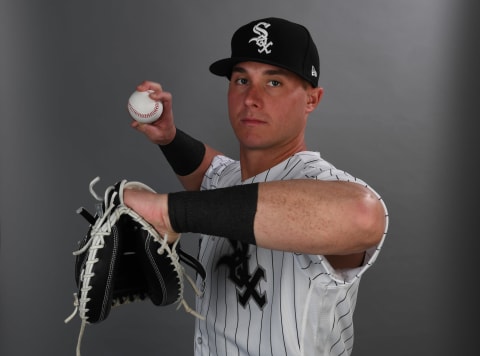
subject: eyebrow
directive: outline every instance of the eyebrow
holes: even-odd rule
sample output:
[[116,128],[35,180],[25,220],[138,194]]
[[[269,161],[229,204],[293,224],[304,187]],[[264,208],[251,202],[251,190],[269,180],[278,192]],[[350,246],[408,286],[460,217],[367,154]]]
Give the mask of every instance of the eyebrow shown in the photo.
[[[289,76],[290,74],[290,72],[286,70],[279,68],[277,69],[270,69],[266,70],[261,74],[268,75],[278,75]],[[247,73],[247,70],[241,66],[239,65],[232,67],[232,73]]]

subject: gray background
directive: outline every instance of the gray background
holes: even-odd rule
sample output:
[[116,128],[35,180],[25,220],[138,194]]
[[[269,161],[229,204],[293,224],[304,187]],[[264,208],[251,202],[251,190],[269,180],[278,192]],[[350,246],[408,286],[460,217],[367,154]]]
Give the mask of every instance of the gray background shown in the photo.
[[[320,150],[327,160],[370,183],[385,198],[391,217],[389,236],[376,264],[364,277],[356,310],[356,342],[353,355],[438,355],[465,354],[471,344],[476,309],[468,303],[474,299],[468,278],[470,249],[463,239],[471,236],[468,223],[477,218],[458,198],[468,192],[467,182],[460,181],[466,170],[472,181],[474,168],[466,168],[457,157],[474,163],[469,138],[472,108],[462,102],[470,91],[471,63],[476,63],[468,51],[473,47],[470,8],[462,1],[414,0],[206,1],[40,1],[14,0],[1,2],[0,21],[1,218],[0,263],[0,355],[73,355],[80,323],[78,318],[66,325],[62,322],[73,309],[73,250],[86,231],[87,223],[74,212],[79,206],[94,207],[87,187],[92,178],[100,176],[99,191],[120,179],[140,180],[161,193],[181,189],[156,147],[130,128],[125,102],[135,86],[144,79],[159,81],[173,94],[177,125],[233,157],[238,152],[226,115],[226,81],[207,72],[209,63],[229,55],[230,36],[238,26],[260,17],[279,16],[306,24],[318,45],[321,59],[320,83],[325,89],[324,99],[310,119],[307,140],[310,150]],[[191,355],[194,318],[172,307],[158,308],[144,302],[115,310],[105,322],[87,327],[83,348],[83,355]],[[182,240],[187,250],[194,253],[198,236],[186,234]]]

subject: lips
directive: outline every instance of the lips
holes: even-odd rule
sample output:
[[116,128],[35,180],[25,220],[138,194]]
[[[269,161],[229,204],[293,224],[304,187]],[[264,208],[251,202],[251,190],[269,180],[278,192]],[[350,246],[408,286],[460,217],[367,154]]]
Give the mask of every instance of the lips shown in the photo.
[[242,124],[246,125],[250,125],[254,126],[258,125],[262,125],[266,124],[266,122],[258,119],[252,118],[245,118],[240,120]]

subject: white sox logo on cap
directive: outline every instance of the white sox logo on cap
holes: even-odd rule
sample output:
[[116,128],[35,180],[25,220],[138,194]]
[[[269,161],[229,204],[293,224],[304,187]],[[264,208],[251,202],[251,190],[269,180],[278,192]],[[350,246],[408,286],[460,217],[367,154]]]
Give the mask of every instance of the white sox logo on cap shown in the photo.
[[210,65],[210,71],[214,74],[230,78],[234,66],[239,63],[249,61],[265,63],[283,68],[296,74],[307,81],[314,87],[318,87],[319,67],[319,58],[316,46],[307,28],[302,25],[280,18],[270,17],[250,22],[236,30],[231,39],[231,56],[217,61]]
[[273,45],[273,42],[268,40],[268,36],[269,34],[266,28],[270,27],[270,24],[265,22],[260,22],[253,27],[253,32],[259,36],[255,37],[254,37],[249,40],[249,43],[253,41],[255,41],[257,46],[259,47],[258,51],[259,53],[263,53],[264,52],[268,54],[272,51],[268,48]]

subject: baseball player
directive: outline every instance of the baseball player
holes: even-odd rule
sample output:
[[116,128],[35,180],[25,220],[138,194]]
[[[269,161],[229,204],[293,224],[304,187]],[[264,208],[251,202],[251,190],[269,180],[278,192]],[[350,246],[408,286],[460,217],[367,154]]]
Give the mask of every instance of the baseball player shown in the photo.
[[363,274],[375,261],[385,238],[388,225],[387,210],[380,196],[364,182],[324,160],[320,153],[307,150],[304,136],[308,116],[320,103],[324,90],[318,86],[320,70],[318,52],[309,32],[304,26],[280,18],[265,18],[244,25],[233,34],[231,45],[231,56],[213,63],[209,70],[214,74],[228,78],[228,109],[230,122],[239,143],[239,161],[230,158],[176,128],[173,118],[171,94],[163,90],[160,84],[147,81],[136,87],[140,91],[153,90],[149,97],[163,103],[164,110],[159,120],[151,124],[133,122],[132,126],[158,145],[186,190],[163,195],[141,190],[125,190],[124,202],[140,214],[161,233],[175,238],[179,233],[190,232],[201,234],[199,257],[207,272],[205,291],[196,301],[196,311],[205,318],[196,320],[194,347],[196,355],[287,355],[350,355],[354,340],[353,316],[360,281]]

